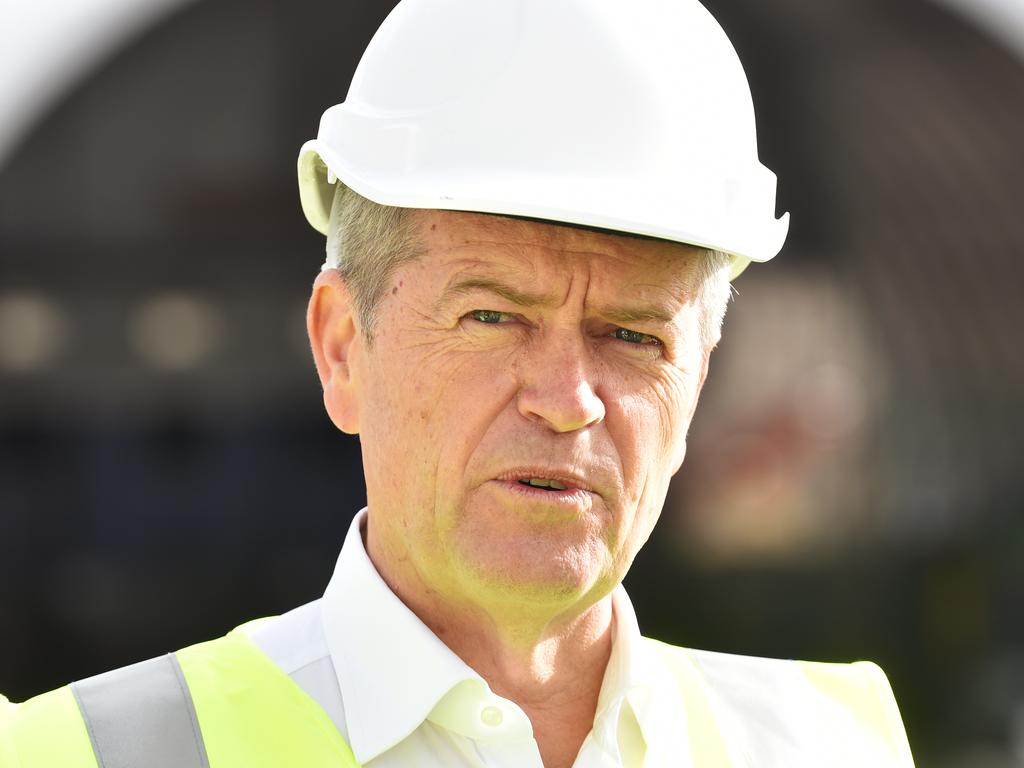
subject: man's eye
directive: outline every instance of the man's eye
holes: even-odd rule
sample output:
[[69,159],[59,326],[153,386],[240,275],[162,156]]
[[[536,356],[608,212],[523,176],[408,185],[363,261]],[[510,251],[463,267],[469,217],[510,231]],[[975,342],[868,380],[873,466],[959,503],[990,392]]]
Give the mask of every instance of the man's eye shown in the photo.
[[631,330],[624,328],[618,328],[613,332],[612,336],[617,339],[632,344],[647,346],[661,346],[661,340],[654,336]]
[[499,324],[513,317],[507,313],[491,310],[472,310],[467,316],[478,322],[486,324]]

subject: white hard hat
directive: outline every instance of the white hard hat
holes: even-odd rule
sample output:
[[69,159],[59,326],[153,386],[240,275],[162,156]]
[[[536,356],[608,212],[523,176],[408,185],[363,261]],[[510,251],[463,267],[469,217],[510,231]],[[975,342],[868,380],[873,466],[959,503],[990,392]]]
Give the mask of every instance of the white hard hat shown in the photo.
[[473,211],[522,216],[651,236],[720,250],[733,255],[733,278],[751,261],[766,262],[780,251],[788,231],[788,215],[775,219],[776,176],[758,160],[753,104],[742,64],[722,28],[697,0],[402,0],[379,28],[360,61],[345,101],[323,113],[317,138],[303,144],[298,163],[301,204],[310,224],[326,234],[336,177],[363,197],[388,206]]

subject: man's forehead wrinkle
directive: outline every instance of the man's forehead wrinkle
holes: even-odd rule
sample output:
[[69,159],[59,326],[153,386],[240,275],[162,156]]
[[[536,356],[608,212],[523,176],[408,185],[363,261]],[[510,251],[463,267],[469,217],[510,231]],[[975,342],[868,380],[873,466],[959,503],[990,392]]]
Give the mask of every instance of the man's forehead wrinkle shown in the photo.
[[625,261],[635,261],[629,255],[616,253],[616,249],[601,250],[569,248],[561,245],[530,240],[511,240],[505,239],[499,240],[467,239],[460,243],[449,246],[449,250],[457,250],[469,248],[497,248],[513,254],[524,255],[531,249],[553,252],[558,255],[572,257],[618,257]]
[[535,259],[530,256],[527,245],[506,241],[467,240],[457,243],[447,244],[440,249],[449,266],[465,265],[458,268],[465,270],[479,267],[506,272],[511,272],[515,270],[533,272],[536,266]]
[[566,257],[609,257],[631,265],[677,264],[696,265],[707,249],[688,244],[624,232],[597,229],[560,222],[545,222],[493,214],[443,211],[437,212],[448,225],[441,228],[454,240],[460,240],[459,244],[449,243],[448,248],[475,247],[503,248],[510,252],[540,249],[559,253]]
[[705,250],[697,246],[636,233],[623,232],[564,222],[539,220],[506,215],[473,213],[468,215],[482,228],[494,233],[505,232],[530,233],[549,241],[557,241],[568,244],[563,250],[569,252],[573,250],[572,243],[584,240],[606,246],[606,250],[617,252],[624,251],[628,254],[635,254],[640,250],[648,251],[652,254],[678,256],[681,251],[686,255],[695,255]]
[[[695,267],[688,264],[684,269],[674,268],[664,269],[665,261],[647,253],[641,259],[632,254],[585,250],[573,250],[535,243],[500,241],[468,240],[459,246],[449,249],[449,253],[465,249],[483,248],[479,258],[466,258],[464,253],[457,261],[466,264],[465,270],[480,270],[496,275],[518,286],[527,274],[531,280],[545,274],[548,282],[563,271],[568,279],[567,295],[571,291],[574,278],[579,270],[586,273],[587,294],[593,285],[614,285],[616,294],[621,294],[623,285],[655,290],[670,300],[693,294]],[[651,267],[661,266],[657,273],[665,276],[665,282],[651,282]],[[614,262],[617,266],[610,270],[596,268],[595,258],[607,262]],[[538,251],[553,255],[554,259],[538,258]],[[639,299],[648,298],[644,294]]]
[[638,249],[603,236],[600,242],[580,243],[579,237],[594,235],[585,233],[577,237],[551,237],[544,231],[508,233],[513,236],[505,239],[497,229],[510,230],[489,225],[484,232],[451,232],[454,237],[438,249],[447,274],[435,305],[438,312],[454,298],[477,292],[490,293],[518,306],[552,308],[564,304],[572,294],[579,295],[592,311],[617,324],[645,323],[671,325],[677,322],[681,311],[694,300],[700,261],[696,254]]

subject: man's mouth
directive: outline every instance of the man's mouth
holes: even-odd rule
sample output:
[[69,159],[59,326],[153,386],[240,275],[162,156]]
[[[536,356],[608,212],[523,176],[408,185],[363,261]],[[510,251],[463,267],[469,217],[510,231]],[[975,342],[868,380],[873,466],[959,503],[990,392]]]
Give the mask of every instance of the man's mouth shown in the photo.
[[527,479],[519,479],[519,483],[527,486],[549,490],[562,491],[567,490],[568,486],[556,480],[541,478],[531,478]]
[[536,465],[519,467],[501,472],[494,480],[501,493],[510,495],[505,498],[522,510],[530,510],[547,515],[563,513],[574,520],[594,506],[597,494],[584,475],[572,468]]
[[499,474],[495,479],[511,484],[549,492],[553,494],[579,493],[593,493],[591,486],[582,475],[572,469],[538,466],[529,466],[508,470]]

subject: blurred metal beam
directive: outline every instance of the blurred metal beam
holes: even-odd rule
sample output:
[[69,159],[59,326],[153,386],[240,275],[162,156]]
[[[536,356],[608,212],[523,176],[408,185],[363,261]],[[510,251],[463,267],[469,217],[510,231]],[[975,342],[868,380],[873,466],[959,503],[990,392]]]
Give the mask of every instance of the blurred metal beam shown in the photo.
[[126,43],[156,24],[170,13],[194,0],[50,0],[45,3],[27,3],[22,0],[0,0],[0,151],[0,170],[23,136],[50,106]]
[[931,0],[954,11],[999,41],[1017,55],[1024,59],[1024,0]]

